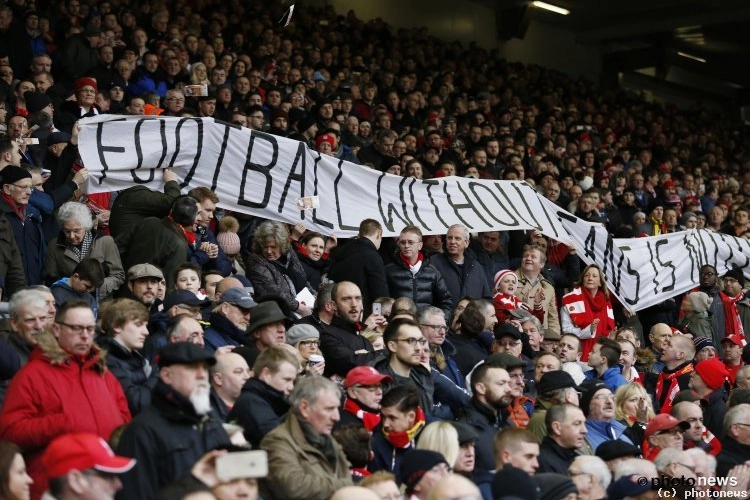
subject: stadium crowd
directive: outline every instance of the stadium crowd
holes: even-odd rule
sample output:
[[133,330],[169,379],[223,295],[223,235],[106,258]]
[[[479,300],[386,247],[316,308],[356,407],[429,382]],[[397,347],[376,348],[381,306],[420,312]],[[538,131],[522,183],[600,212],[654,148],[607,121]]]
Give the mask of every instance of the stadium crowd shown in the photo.
[[161,192],[136,185],[118,192],[86,194],[88,171],[78,152],[79,119],[101,114],[206,117],[305,142],[310,149],[380,171],[420,179],[454,176],[525,181],[548,199],[584,220],[603,224],[613,237],[629,238],[700,229],[746,239],[750,236],[750,175],[747,131],[716,112],[648,102],[634,92],[604,88],[545,68],[502,60],[492,51],[437,39],[421,28],[395,30],[380,19],[361,21],[355,13],[298,5],[288,23],[288,6],[281,2],[14,0],[0,4],[0,289],[8,310],[0,338],[0,499],[264,499],[269,500],[440,499],[655,499],[666,489],[676,498],[743,495],[750,483],[750,352],[744,334],[750,330],[750,308],[742,268],[719,275],[712,265],[703,265],[695,289],[633,314],[610,295],[601,268],[583,263],[574,248],[532,231],[492,231],[474,234],[458,223],[441,235],[424,235],[418,226],[405,226],[396,238],[385,238],[379,221],[362,219],[357,237],[345,242],[307,229],[217,208],[218,195],[201,185],[182,194],[180,172],[163,168]]

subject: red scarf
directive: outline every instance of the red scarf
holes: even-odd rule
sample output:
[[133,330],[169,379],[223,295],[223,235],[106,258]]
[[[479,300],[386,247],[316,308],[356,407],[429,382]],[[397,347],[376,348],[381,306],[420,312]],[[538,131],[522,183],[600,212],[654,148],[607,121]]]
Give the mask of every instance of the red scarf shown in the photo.
[[3,198],[9,205],[17,216],[21,219],[22,224],[25,223],[26,215],[26,206],[19,205],[9,196],[3,192],[2,194]]
[[740,319],[738,310],[736,306],[736,303],[744,298],[744,292],[733,298],[720,291],[720,297],[722,301],[725,312],[725,337],[734,334],[741,334],[744,338],[744,329]]
[[195,248],[197,238],[195,233],[191,231],[187,231],[183,226],[179,224],[173,219],[171,215],[167,216],[182,232],[187,241],[191,248]]
[[423,410],[418,407],[416,413],[416,421],[413,427],[404,432],[394,432],[388,433],[383,428],[383,434],[388,441],[396,448],[402,449],[409,447],[421,429],[425,424],[425,416]]
[[670,413],[674,399],[680,391],[678,380],[679,376],[690,373],[694,371],[694,367],[692,363],[688,363],[682,368],[672,373],[668,373],[664,369],[659,375],[656,387],[656,392],[657,401],[662,402],[660,413]]
[[413,264],[399,252],[398,256],[407,266],[407,268],[410,268],[414,266],[418,263],[423,261],[424,259],[423,253],[419,251],[417,261]]
[[364,426],[370,433],[377,426],[381,419],[379,414],[366,411],[360,408],[360,406],[353,400],[348,397],[345,401],[344,410],[362,420]]
[[571,292],[563,297],[562,302],[569,314],[574,325],[580,329],[587,328],[595,319],[599,319],[596,332],[590,339],[581,339],[581,360],[585,362],[595,343],[597,338],[607,335],[615,329],[614,315],[611,304],[602,290],[598,290],[593,298],[589,292],[581,288],[576,288]]

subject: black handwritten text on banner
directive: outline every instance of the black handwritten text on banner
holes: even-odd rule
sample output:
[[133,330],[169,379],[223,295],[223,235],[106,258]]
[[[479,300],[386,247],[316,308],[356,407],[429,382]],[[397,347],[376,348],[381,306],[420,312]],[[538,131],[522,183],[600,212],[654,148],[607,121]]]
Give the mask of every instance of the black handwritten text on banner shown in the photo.
[[[121,190],[139,183],[160,191],[162,184],[158,169],[175,168],[185,190],[199,185],[211,188],[221,200],[219,205],[231,210],[290,223],[304,222],[308,228],[342,237],[354,236],[362,219],[371,218],[382,222],[385,236],[395,236],[406,224],[416,224],[427,234],[443,234],[451,224],[462,223],[472,231],[538,229],[547,236],[576,246],[584,262],[597,264],[605,270],[611,291],[634,312],[690,289],[698,282],[698,268],[707,262],[716,266],[720,274],[735,266],[750,269],[750,241],[700,230],[632,240],[612,240],[602,227],[578,219],[541,196],[524,182],[479,180],[454,177],[422,181],[393,176],[311,151],[300,142],[219,122],[209,118],[125,117],[104,115],[82,120],[79,147],[84,163],[91,173],[88,192]],[[303,212],[297,208],[298,197],[319,196],[320,208]]]

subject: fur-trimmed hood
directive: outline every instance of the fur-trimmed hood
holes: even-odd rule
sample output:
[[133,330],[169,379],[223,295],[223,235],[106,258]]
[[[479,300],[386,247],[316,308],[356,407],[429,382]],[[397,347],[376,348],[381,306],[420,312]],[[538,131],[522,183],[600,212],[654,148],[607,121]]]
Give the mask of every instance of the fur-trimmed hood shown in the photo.
[[[28,361],[37,360],[41,360],[49,363],[52,365],[62,365],[67,364],[74,357],[62,349],[51,331],[51,327],[37,333],[37,347],[32,352]],[[102,374],[107,371],[106,358],[106,351],[101,349],[94,342],[89,355],[83,364],[83,368],[90,368]]]

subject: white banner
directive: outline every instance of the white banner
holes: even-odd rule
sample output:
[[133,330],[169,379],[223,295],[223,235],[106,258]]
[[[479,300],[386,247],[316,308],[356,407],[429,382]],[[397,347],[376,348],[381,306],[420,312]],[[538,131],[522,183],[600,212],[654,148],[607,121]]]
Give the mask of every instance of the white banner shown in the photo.
[[[391,175],[310,151],[303,143],[205,118],[131,117],[103,115],[82,120],[78,146],[85,166],[90,172],[88,192],[120,190],[140,183],[158,191],[164,187],[158,169],[174,168],[182,182],[183,192],[198,186],[209,187],[219,196],[221,208],[293,224],[304,222],[307,228],[341,237],[355,236],[362,219],[371,218],[382,222],[385,236],[396,236],[406,224],[418,225],[425,234],[444,234],[451,224],[463,223],[473,231],[538,229],[548,237],[576,245],[584,262],[598,264],[605,270],[611,291],[632,310],[640,310],[696,286],[699,266],[708,263],[716,266],[720,274],[735,266],[750,268],[750,241],[704,231],[695,231],[631,240],[612,240],[603,227],[580,220],[547,200],[524,182],[479,180],[453,177],[420,181]],[[320,207],[301,211],[297,202],[300,197],[318,196]]]

